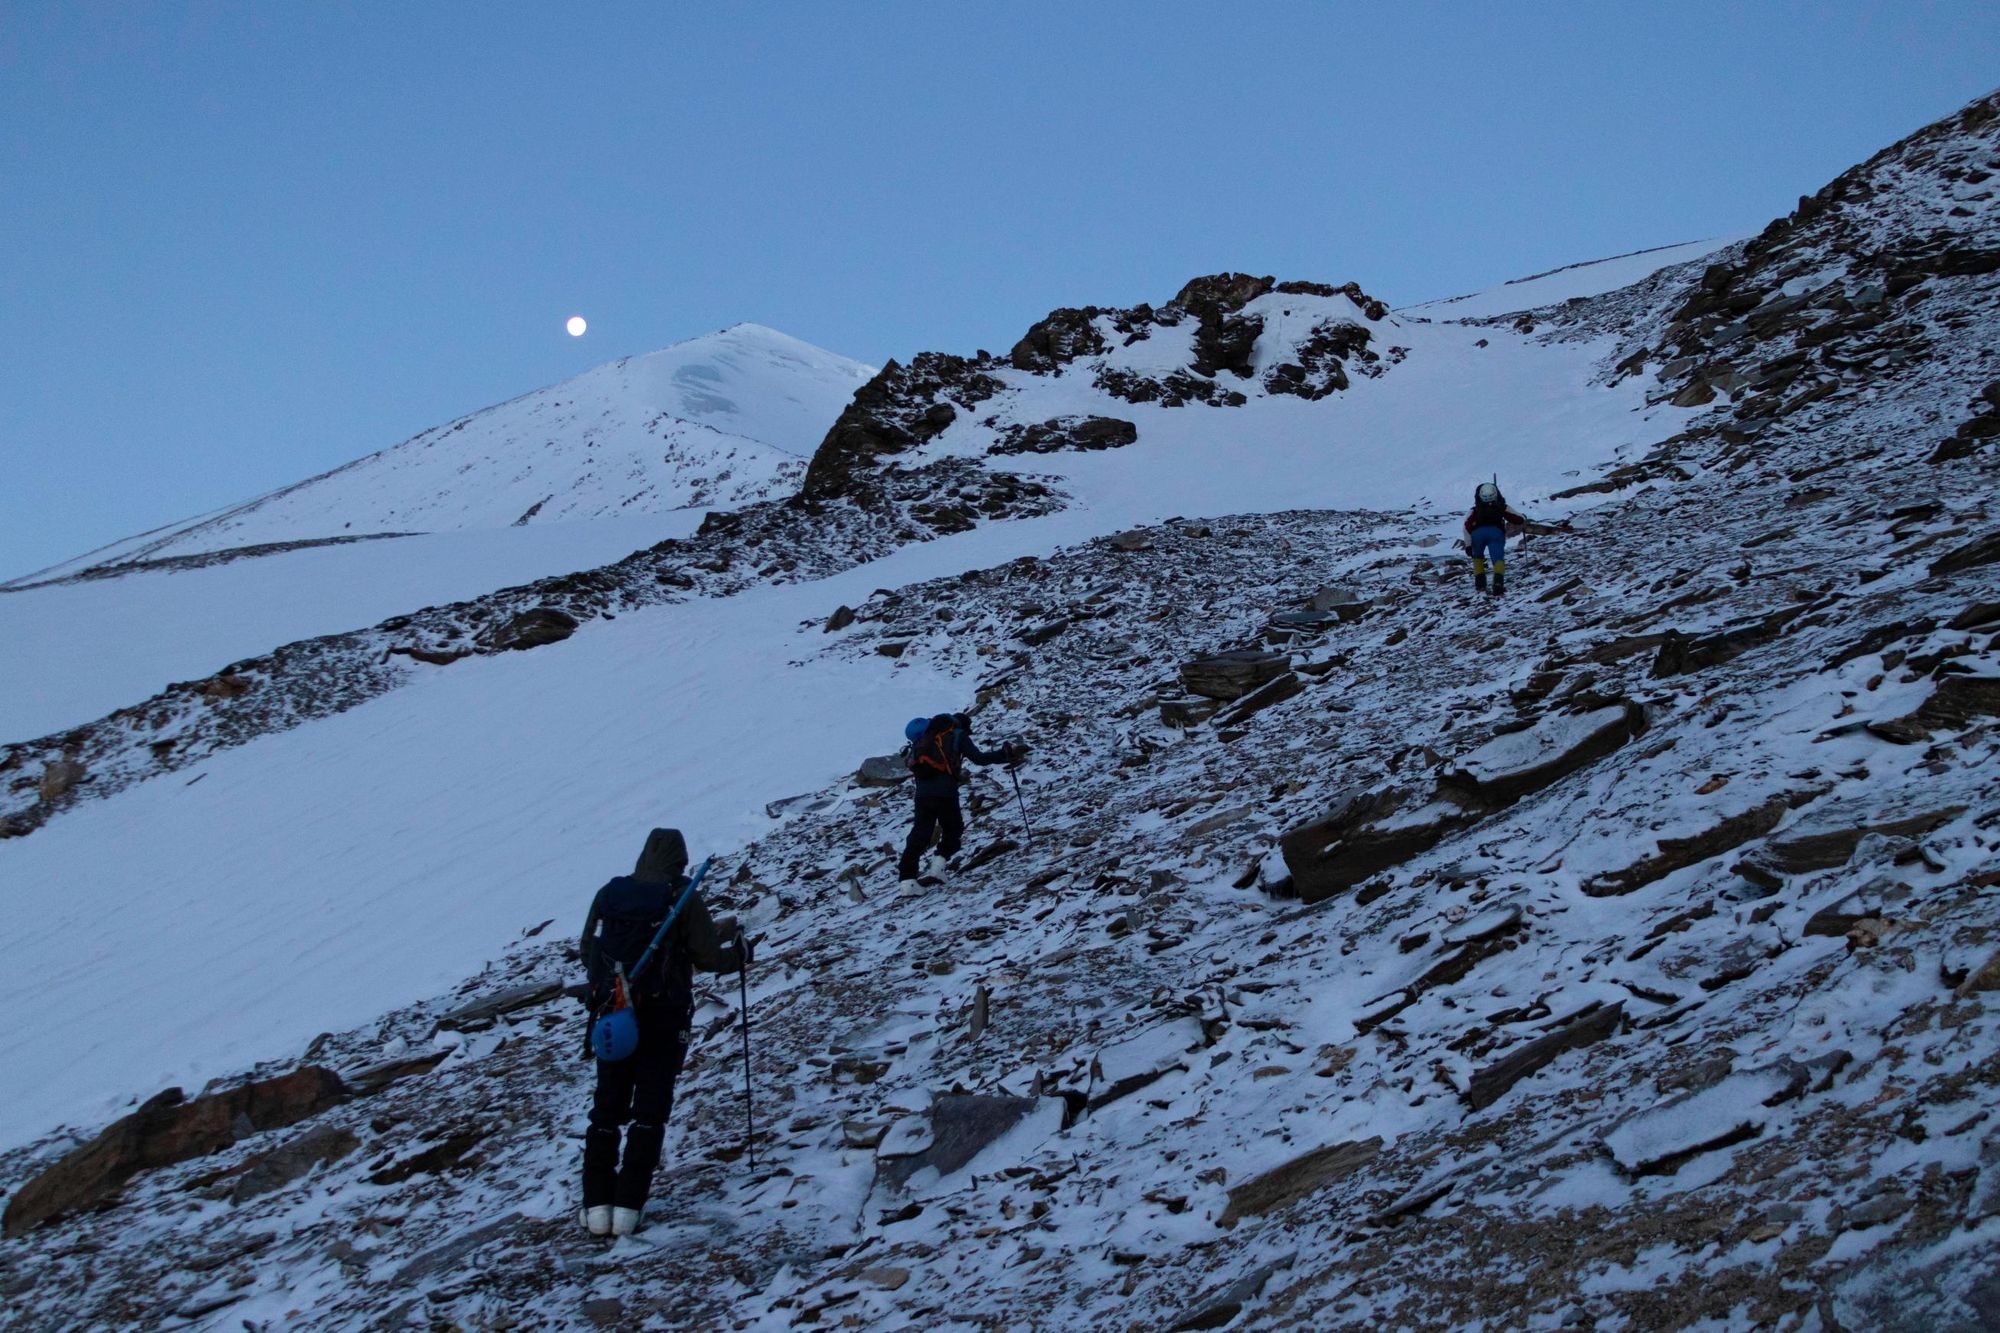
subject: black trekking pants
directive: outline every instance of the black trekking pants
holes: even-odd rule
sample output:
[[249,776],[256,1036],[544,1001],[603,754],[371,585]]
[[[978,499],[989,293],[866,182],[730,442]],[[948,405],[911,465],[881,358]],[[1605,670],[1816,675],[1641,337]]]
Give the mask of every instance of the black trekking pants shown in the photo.
[[[583,1153],[583,1207],[612,1206],[639,1209],[644,1207],[660,1157],[674,1086],[687,1054],[691,1009],[673,1006],[639,1010],[639,1043],[633,1055],[616,1063],[597,1062],[596,1084]],[[620,1129],[628,1123],[622,1157],[620,1153]]]
[[956,855],[962,843],[964,824],[956,785],[946,788],[919,787],[916,791],[913,824],[897,869],[901,880],[917,879],[921,859],[929,848],[934,834],[939,834],[938,853],[947,859]]

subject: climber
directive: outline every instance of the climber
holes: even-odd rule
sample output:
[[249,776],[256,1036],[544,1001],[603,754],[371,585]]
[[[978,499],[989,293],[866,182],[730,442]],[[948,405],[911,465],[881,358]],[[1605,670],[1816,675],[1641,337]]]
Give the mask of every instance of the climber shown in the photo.
[[[632,874],[610,880],[594,897],[581,935],[581,954],[590,979],[589,1003],[596,1016],[627,1000],[637,1021],[636,1047],[618,1059],[598,1050],[595,1091],[583,1151],[582,1220],[590,1234],[626,1236],[637,1231],[661,1152],[674,1086],[688,1050],[693,1002],[692,967],[719,973],[740,972],[752,959],[751,944],[731,922],[717,923],[686,875],[688,853],[679,830],[653,829]],[[620,1160],[620,1129],[628,1123]],[[644,959],[642,974],[630,973]],[[661,925],[674,916],[663,936]]]
[[1527,520],[1510,509],[1495,482],[1486,482],[1477,486],[1474,503],[1464,523],[1466,548],[1472,559],[1475,591],[1488,591],[1487,564],[1490,557],[1493,573],[1491,591],[1496,597],[1505,593],[1505,541],[1508,535],[1519,535]]
[[[914,820],[898,866],[899,880],[906,883],[940,876],[960,848],[964,827],[958,789],[963,781],[963,761],[968,758],[980,764],[1002,763],[1011,769],[1018,766],[1027,751],[1018,741],[1002,745],[997,753],[982,752],[972,739],[970,717],[962,713],[912,720],[904,732],[909,742],[907,763],[914,776]],[[926,858],[934,834],[938,836],[937,851]]]

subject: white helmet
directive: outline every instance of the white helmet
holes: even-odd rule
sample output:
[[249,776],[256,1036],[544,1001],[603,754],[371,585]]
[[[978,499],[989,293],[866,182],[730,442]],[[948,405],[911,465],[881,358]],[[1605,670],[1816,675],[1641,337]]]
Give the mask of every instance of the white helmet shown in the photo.
[[1499,489],[1495,483],[1489,482],[1479,484],[1476,491],[1476,500],[1481,503],[1491,504],[1499,501],[1501,497]]

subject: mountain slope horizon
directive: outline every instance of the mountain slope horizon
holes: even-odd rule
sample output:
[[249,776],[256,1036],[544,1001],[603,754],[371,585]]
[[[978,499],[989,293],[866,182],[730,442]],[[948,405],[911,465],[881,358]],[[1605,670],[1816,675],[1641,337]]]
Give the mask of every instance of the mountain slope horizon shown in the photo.
[[308,543],[558,522],[737,504],[779,493],[796,481],[822,432],[873,369],[759,324],[741,323],[649,353],[626,357],[423,431],[409,439],[255,498],[131,537],[0,585],[15,589],[85,573],[100,577],[134,566]]

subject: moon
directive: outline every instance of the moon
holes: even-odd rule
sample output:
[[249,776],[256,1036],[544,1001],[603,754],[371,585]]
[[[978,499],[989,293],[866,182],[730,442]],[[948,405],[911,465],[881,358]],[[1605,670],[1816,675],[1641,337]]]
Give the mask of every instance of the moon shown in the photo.
[[587,321],[581,315],[573,315],[567,321],[565,326],[569,334],[573,337],[582,337],[587,329]]

